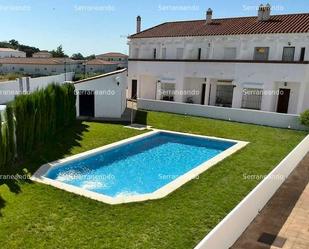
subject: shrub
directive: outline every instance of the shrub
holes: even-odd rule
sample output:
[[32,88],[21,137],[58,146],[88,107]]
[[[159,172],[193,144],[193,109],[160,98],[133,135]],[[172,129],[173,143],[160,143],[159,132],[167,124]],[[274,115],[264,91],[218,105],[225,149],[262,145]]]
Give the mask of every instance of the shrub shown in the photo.
[[301,124],[302,124],[309,127],[309,109],[307,110],[302,113],[301,112],[300,119]]
[[53,84],[44,89],[36,91],[28,95],[21,95],[16,97],[14,101],[8,104],[2,118],[0,116],[0,169],[6,167],[16,159],[22,159],[33,151],[37,147],[53,137],[59,130],[69,126],[74,123],[76,115],[75,103],[76,99],[74,85],[70,84],[58,85]]

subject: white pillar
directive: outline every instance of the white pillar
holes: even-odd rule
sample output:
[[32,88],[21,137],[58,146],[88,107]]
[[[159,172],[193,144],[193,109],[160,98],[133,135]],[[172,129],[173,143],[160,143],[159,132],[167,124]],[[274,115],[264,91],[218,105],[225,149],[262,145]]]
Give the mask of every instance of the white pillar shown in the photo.
[[209,78],[207,78],[206,81],[205,97],[205,101],[204,104],[207,105],[209,104],[210,86],[211,84],[211,79]]

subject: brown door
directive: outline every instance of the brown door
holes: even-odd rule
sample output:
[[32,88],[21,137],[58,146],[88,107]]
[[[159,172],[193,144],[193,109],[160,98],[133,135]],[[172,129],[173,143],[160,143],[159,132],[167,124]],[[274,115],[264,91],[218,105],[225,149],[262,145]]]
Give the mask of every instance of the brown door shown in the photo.
[[202,84],[202,90],[201,101],[201,105],[205,105],[205,98],[206,88],[206,84]]
[[277,112],[280,113],[286,113],[288,112],[288,108],[290,96],[290,89],[279,89],[279,94],[277,108]]
[[136,99],[137,97],[137,80],[132,80],[132,83],[131,96],[132,99]]

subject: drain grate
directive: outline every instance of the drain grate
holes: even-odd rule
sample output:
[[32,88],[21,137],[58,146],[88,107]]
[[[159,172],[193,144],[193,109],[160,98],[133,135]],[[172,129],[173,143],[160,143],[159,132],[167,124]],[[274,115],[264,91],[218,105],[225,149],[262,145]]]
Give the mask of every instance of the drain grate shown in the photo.
[[266,233],[262,233],[258,240],[258,242],[260,242],[269,245],[275,246],[281,248],[283,247],[287,239],[273,234]]

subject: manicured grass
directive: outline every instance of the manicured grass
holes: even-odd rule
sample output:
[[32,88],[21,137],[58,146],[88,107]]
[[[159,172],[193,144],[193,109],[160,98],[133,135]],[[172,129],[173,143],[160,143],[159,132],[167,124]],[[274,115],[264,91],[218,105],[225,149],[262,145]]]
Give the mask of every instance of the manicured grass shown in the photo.
[[[248,146],[202,174],[198,179],[193,180],[163,199],[139,203],[112,206],[98,202],[41,184],[27,182],[13,183],[9,181],[0,187],[1,198],[0,203],[0,242],[1,248],[103,248],[113,249],[134,248],[153,249],[157,248],[182,249],[192,248],[227,214],[234,208],[259,181],[245,179],[244,175],[265,175],[273,168],[303,139],[306,134],[301,132],[206,119],[161,113],[150,112],[148,113],[139,113],[138,120],[158,128],[242,140],[251,142]],[[141,132],[123,128],[119,125],[92,123],[85,122],[77,125],[72,131],[61,134],[41,151],[33,153],[32,157],[22,165],[32,172],[45,162],[91,149],[115,141],[135,135]]]

